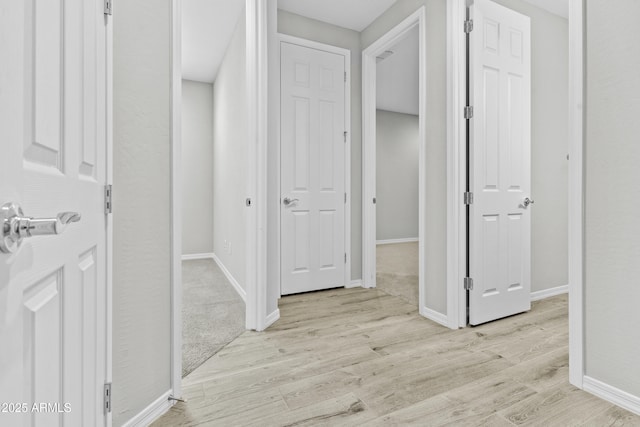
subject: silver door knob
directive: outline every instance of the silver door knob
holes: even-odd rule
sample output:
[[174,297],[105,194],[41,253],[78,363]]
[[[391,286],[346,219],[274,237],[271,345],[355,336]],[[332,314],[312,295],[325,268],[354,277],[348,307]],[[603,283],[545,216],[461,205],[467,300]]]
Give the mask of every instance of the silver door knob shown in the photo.
[[288,197],[285,197],[283,200],[283,204],[286,206],[288,206],[294,203],[299,201],[299,199],[295,198],[296,199],[292,199]]
[[529,205],[534,203],[534,200],[527,197],[527,199],[526,197],[523,203],[524,207],[528,207]]
[[60,213],[54,218],[34,218],[24,216],[21,206],[11,203],[7,203],[0,208],[0,217],[2,221],[2,230],[0,236],[0,252],[9,253],[15,252],[20,246],[25,238],[36,236],[54,235],[61,234],[70,223],[79,222],[81,218],[81,214],[74,212],[64,212]]

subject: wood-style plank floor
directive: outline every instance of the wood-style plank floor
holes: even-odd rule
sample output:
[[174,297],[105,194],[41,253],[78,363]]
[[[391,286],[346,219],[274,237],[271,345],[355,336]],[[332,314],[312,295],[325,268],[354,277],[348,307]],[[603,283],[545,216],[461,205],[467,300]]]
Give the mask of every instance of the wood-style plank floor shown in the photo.
[[246,332],[184,379],[184,403],[178,403],[153,426],[208,426],[376,425],[559,426],[577,425],[600,426],[640,426],[640,418],[568,384],[567,297],[560,296],[534,303],[530,312],[477,327],[452,331],[419,316],[415,306],[378,290],[355,289],[335,290],[285,297],[280,300],[281,319],[264,333]]

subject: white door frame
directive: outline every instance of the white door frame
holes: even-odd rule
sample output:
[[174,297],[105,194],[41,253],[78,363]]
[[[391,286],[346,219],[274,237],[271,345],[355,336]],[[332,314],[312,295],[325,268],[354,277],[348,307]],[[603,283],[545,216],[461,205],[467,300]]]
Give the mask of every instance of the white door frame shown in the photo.
[[[462,28],[466,17],[467,0],[448,0],[448,84],[448,157],[447,161],[449,206],[457,224],[457,230],[448,229],[448,275],[447,286],[449,323],[451,327],[466,327],[466,292],[461,292],[466,262],[466,209],[462,202],[466,179],[466,122],[463,117],[463,109],[466,104],[466,38]],[[583,389],[584,367],[583,264],[583,202],[584,198],[583,177],[583,52],[584,40],[583,23],[584,13],[582,0],[570,0],[569,29],[569,128],[570,132],[569,161],[569,212],[568,216],[569,232],[569,331],[570,383]]]
[[[284,42],[340,55],[345,57],[346,84],[345,89],[345,129],[347,133],[346,143],[344,144],[345,190],[347,194],[345,209],[345,233],[344,238],[346,258],[344,277],[344,286],[348,288],[351,284],[351,171],[351,64],[351,50],[284,34],[278,32],[278,69],[281,59],[281,43]],[[280,271],[282,262],[281,251],[281,209],[278,207],[277,238],[278,281],[278,290],[281,296],[281,284],[282,276]],[[277,180],[278,198],[282,194],[281,183],[280,163],[281,151],[281,141],[280,120],[278,120],[277,157]],[[280,87],[280,76],[277,80],[278,89],[277,94],[278,119],[280,117],[281,100]]]
[[[267,4],[260,0],[246,0],[246,57],[249,136],[250,145],[247,161],[247,199],[251,200],[246,221],[247,248],[255,248],[247,251],[246,270],[246,329],[261,331],[268,326],[266,311],[266,288],[267,284],[266,269],[267,249],[266,245],[267,223],[266,196],[267,168],[267,67]],[[182,253],[182,231],[181,112],[182,84],[181,57],[181,0],[171,0],[171,152],[171,322],[171,382],[172,396],[178,397],[182,395]]]
[[419,314],[443,324],[443,315],[427,308],[423,301],[426,290],[424,246],[426,225],[426,207],[425,186],[426,164],[426,89],[427,85],[426,66],[427,55],[426,50],[426,8],[422,6],[374,42],[363,51],[362,56],[363,81],[362,86],[362,165],[363,173],[362,184],[363,188],[362,229],[363,236],[362,279],[362,288],[372,288],[376,287],[376,206],[373,201],[376,196],[376,71],[377,64],[376,57],[389,49],[417,25],[419,29],[419,156],[418,218],[419,259]]
[[[106,266],[105,270],[106,274],[106,325],[105,383],[112,383],[113,379],[113,215],[106,215]],[[106,185],[113,185],[113,167],[114,163],[113,150],[113,64],[113,20],[110,16],[106,23],[106,96],[105,126],[106,134]],[[105,422],[107,427],[112,427],[112,412],[110,411],[105,414]]]

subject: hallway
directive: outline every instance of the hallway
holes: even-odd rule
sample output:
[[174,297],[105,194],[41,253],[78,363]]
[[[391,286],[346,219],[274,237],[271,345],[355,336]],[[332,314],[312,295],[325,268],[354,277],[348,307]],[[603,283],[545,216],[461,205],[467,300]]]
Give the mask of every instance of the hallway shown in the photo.
[[639,425],[640,418],[568,384],[568,366],[567,299],[565,295],[533,303],[531,312],[473,328],[453,331],[419,317],[414,306],[381,291],[356,288],[297,295],[281,299],[282,318],[265,333],[246,332],[184,379],[184,403],[179,403],[153,426],[204,425],[406,425],[411,424],[440,425],[454,422],[458,425],[618,425]]

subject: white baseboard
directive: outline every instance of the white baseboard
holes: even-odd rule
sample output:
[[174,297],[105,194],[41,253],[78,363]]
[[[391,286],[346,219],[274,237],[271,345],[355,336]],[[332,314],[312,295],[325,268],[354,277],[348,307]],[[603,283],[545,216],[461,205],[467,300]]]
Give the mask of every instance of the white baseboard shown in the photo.
[[640,416],[640,397],[636,396],[604,383],[600,381],[585,375],[583,378],[583,389],[588,392],[607,401],[636,414]]
[[362,287],[362,281],[361,279],[357,279],[355,280],[351,280],[351,282],[346,285],[345,288],[350,289],[348,288]]
[[146,427],[158,419],[172,407],[175,402],[168,399],[172,392],[169,390],[159,397],[152,403],[124,424],[123,427]]
[[225,275],[236,291],[242,299],[246,304],[246,291],[241,287],[237,281],[230,272],[224,265],[220,259],[214,254],[212,254],[212,257],[216,263]]
[[378,240],[376,241],[376,245],[395,244],[399,243],[403,243],[418,242],[420,238],[416,237],[414,238],[406,238],[394,239]]
[[196,254],[186,254],[182,255],[182,261],[195,260],[207,259],[211,259],[215,256],[214,255],[213,253],[200,253]]
[[270,314],[266,317],[266,322],[265,329],[267,328],[277,321],[280,317],[280,311],[281,310],[277,309]]
[[424,307],[420,307],[420,314],[429,319],[448,328],[449,328],[448,317],[445,315],[436,311],[423,306]]
[[555,296],[562,294],[568,293],[569,288],[567,284],[562,286],[560,286],[548,289],[537,291],[531,293],[531,301],[536,301]]

